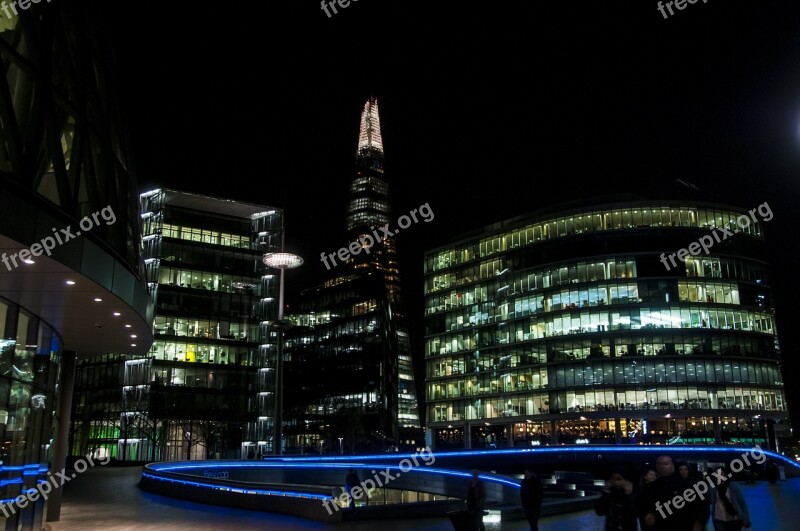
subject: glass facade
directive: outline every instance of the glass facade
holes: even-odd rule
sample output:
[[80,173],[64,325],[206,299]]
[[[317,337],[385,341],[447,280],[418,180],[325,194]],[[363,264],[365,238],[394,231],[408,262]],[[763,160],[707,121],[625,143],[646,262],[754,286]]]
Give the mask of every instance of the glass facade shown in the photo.
[[[363,293],[364,297],[375,297],[384,304],[386,335],[391,361],[386,363],[393,373],[391,387],[397,391],[390,401],[397,403],[397,428],[409,428],[409,434],[420,427],[416,389],[414,380],[409,336],[405,319],[405,304],[401,288],[398,255],[394,240],[389,238],[373,246],[369,255],[363,253],[347,261],[346,268],[359,275],[379,274],[383,280],[382,292]],[[348,232],[348,242],[370,237],[374,228],[390,223],[391,212],[386,178],[384,174],[384,152],[380,124],[378,102],[374,96],[366,102],[362,112],[354,176],[350,190],[350,203],[347,211],[346,228]],[[392,438],[404,438],[393,427],[389,432]]]
[[577,235],[608,231],[668,227],[700,228],[709,230],[719,227],[761,238],[761,226],[756,222],[750,223],[744,229],[737,225],[737,219],[743,216],[748,217],[748,212],[717,205],[692,206],[681,204],[664,204],[647,202],[639,205],[611,206],[607,208],[538,220],[504,231],[500,231],[479,240],[432,253],[426,256],[425,271],[430,272],[479,259],[511,249],[535,244],[543,241]]
[[144,260],[150,293],[155,302],[154,340],[147,356],[111,354],[79,361],[76,389],[76,412],[73,424],[73,453],[83,453],[91,449],[121,460],[171,460],[239,457],[252,438],[249,429],[262,407],[254,397],[260,370],[275,364],[264,350],[273,342],[265,326],[276,314],[277,281],[274,275],[264,275],[261,255],[279,248],[283,227],[282,212],[271,208],[167,190],[157,190],[141,195]]
[[[286,453],[353,451],[384,451],[393,447],[414,448],[423,445],[410,345],[395,242],[390,238],[371,246],[369,254],[361,253],[341,264],[325,284],[305,291],[301,296],[297,314],[289,317],[296,326],[286,334]],[[390,221],[389,188],[384,172],[384,158],[377,99],[371,97],[363,108],[355,166],[345,224],[348,241],[357,241],[361,236],[373,234],[372,227],[384,225]]]
[[[287,316],[295,325],[287,334],[285,345],[286,359],[284,443],[286,453],[340,452],[340,436],[345,451],[381,451],[395,445],[398,434],[398,398],[396,350],[386,339],[389,327],[385,287],[380,276],[364,275],[331,287],[307,292],[298,309],[309,312]],[[326,308],[317,314],[315,308]]]
[[[132,157],[126,135],[127,125],[119,100],[119,92],[111,88],[119,85],[107,35],[98,35],[92,10],[82,2],[70,2],[69,5],[30,5],[24,10],[12,10],[0,20],[0,36],[7,51],[0,56],[5,79],[2,85],[3,97],[8,103],[0,108],[0,176],[11,176],[13,181],[71,219],[78,220],[107,206],[112,206],[118,222],[96,226],[91,232],[136,270],[140,267],[136,182],[128,170]],[[80,109],[94,109],[89,114]]]
[[[250,410],[254,412],[255,420],[248,424],[240,452],[240,458],[253,458],[274,453],[276,435],[275,428],[283,413],[279,408],[284,409],[277,399],[282,384],[278,377],[278,330],[276,326],[280,313],[279,306],[282,296],[279,292],[281,269],[267,267],[262,264],[264,254],[284,251],[283,215],[269,214],[254,216],[251,225],[251,232],[253,236],[252,247],[261,250],[262,256],[259,261],[257,270],[262,272],[259,294],[260,345],[253,360],[257,368],[256,380],[253,387],[256,392],[255,397],[251,395]],[[251,286],[245,285],[245,289],[256,289]]]
[[[425,253],[426,370],[427,420],[435,445],[441,448],[488,447],[569,443],[644,443],[745,441],[774,444],[770,423],[788,421],[777,339],[760,225],[753,224],[726,246],[718,245],[713,254],[690,257],[669,272],[659,261],[660,253],[680,249],[717,226],[728,227],[747,212],[724,206],[641,203],[592,208],[567,214],[511,220],[475,239]],[[621,239],[614,232],[627,231]]]
[[[145,352],[150,343],[153,306],[145,286],[138,212],[138,194],[124,114],[120,111],[118,70],[108,34],[102,30],[100,6],[78,1],[28,4],[23,10],[12,9],[0,18],[2,72],[0,118],[0,209],[3,213],[0,250],[11,253],[30,247],[56,228],[76,227],[84,217],[113,211],[112,223],[101,223],[47,252],[0,276],[0,422],[4,440],[0,455],[0,503],[7,503],[45,478],[46,470],[61,471],[67,459],[71,396],[63,396],[63,390],[71,388],[74,359],[114,350]],[[62,490],[54,490],[46,502],[40,499],[21,510],[0,513],[3,529],[42,529],[46,521],[58,520]],[[138,345],[131,342],[131,334],[138,336]]]
[[[36,487],[37,482],[46,480],[53,457],[53,446],[57,423],[54,412],[58,401],[57,390],[61,352],[61,338],[54,329],[34,315],[7,300],[0,298],[0,330],[4,331],[0,343],[0,428],[2,432],[2,447],[0,451],[0,503],[8,503]],[[31,528],[42,521],[46,500],[39,499],[25,508],[7,515],[0,513],[0,521],[4,521],[6,528]]]

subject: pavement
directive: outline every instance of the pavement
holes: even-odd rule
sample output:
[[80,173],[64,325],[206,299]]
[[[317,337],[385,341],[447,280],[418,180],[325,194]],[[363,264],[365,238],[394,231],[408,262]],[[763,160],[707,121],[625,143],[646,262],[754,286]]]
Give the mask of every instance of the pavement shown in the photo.
[[[255,511],[217,507],[168,498],[144,492],[137,487],[141,471],[141,467],[97,467],[88,470],[66,484],[60,521],[48,524],[52,531],[97,531],[101,530],[138,531],[144,530],[173,531],[198,531],[228,529],[249,530],[359,530],[402,531],[416,530],[431,531],[453,531],[448,518],[411,519],[333,524],[321,523],[298,518]],[[794,531],[800,528],[800,477],[771,485],[763,481],[753,485],[738,483],[746,499],[753,524],[749,531]],[[539,529],[543,531],[603,531],[605,522],[592,511],[582,511],[563,515],[545,517],[540,520]],[[486,523],[487,531],[512,531],[529,529],[525,521]]]

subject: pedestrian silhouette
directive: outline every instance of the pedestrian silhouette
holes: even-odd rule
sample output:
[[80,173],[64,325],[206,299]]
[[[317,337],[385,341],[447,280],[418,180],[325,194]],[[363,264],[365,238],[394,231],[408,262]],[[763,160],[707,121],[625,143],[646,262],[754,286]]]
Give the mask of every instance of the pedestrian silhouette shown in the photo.
[[525,477],[522,481],[520,487],[520,492],[521,504],[529,523],[531,531],[538,531],[538,520],[541,514],[541,506],[543,498],[543,488],[540,480],[532,469],[525,469]]
[[350,469],[345,479],[345,489],[348,495],[349,507],[354,511],[356,507],[356,501],[352,494],[352,489],[360,484],[360,480],[356,471],[354,468],[350,468]]
[[467,493],[467,510],[471,513],[474,524],[473,529],[486,530],[483,523],[484,509],[486,498],[486,493],[484,485],[480,479],[478,470],[473,470],[471,479]]

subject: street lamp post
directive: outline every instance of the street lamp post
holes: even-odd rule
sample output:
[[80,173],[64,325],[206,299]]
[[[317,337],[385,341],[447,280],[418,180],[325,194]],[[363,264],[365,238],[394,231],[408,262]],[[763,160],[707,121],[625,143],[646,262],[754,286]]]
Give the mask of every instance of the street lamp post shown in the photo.
[[292,323],[284,320],[284,270],[295,268],[303,264],[303,258],[290,253],[280,252],[265,254],[262,262],[269,267],[280,269],[278,318],[276,322],[271,325],[278,331],[275,389],[275,405],[273,447],[273,454],[279,456],[282,452],[282,422],[283,400],[283,330],[290,328]]

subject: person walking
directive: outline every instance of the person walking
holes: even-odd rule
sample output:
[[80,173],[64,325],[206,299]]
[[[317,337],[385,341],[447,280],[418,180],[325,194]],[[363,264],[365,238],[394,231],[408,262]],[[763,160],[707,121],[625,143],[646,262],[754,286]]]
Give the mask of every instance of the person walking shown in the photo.
[[472,478],[469,485],[467,493],[467,510],[472,514],[473,520],[472,530],[476,530],[485,531],[483,520],[483,515],[486,498],[486,493],[484,485],[480,479],[478,470],[472,470]]
[[[739,487],[730,478],[711,489],[709,498],[712,518],[715,531],[740,531],[751,527],[747,506]],[[717,470],[722,472],[714,474],[718,477],[729,477],[726,468],[721,466]]]
[[529,523],[531,531],[538,531],[538,520],[541,514],[541,506],[543,498],[543,488],[540,480],[533,470],[529,468],[524,471],[525,476],[520,485],[520,492],[521,504]]
[[692,486],[692,478],[683,478],[676,472],[674,460],[669,456],[663,455],[656,459],[656,468],[659,475],[658,479],[645,485],[640,504],[640,510],[644,524],[643,528],[648,531],[698,531],[702,530],[709,517],[708,505],[703,501],[697,498],[673,509],[669,505],[677,494],[690,490]]
[[345,489],[348,496],[349,503],[348,507],[355,511],[356,505],[356,501],[352,494],[352,489],[360,484],[360,480],[356,471],[354,468],[350,468],[348,473],[345,479]]
[[[642,468],[642,472],[639,478],[638,488],[636,494],[636,500],[643,500],[643,494],[647,485],[657,480],[658,478],[658,473],[653,465],[647,464]],[[646,511],[640,510],[639,518],[642,531],[649,531],[654,526],[650,525],[647,525],[645,521]]]
[[637,531],[637,523],[638,511],[637,500],[632,482],[627,480],[620,472],[614,471],[607,479],[600,498],[594,508],[597,515],[606,517],[604,531]]

